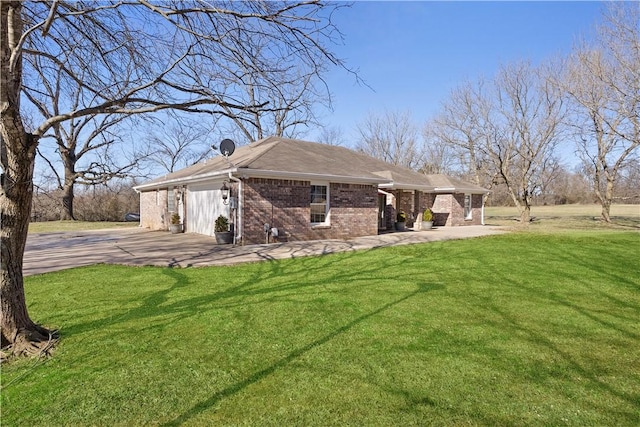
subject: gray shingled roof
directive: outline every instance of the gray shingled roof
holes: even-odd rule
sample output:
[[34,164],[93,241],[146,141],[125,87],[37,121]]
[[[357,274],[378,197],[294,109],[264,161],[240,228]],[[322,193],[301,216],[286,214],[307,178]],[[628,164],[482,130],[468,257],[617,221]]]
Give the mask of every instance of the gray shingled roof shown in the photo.
[[435,191],[485,193],[485,189],[445,175],[425,175],[406,168],[390,164],[361,153],[343,147],[278,137],[269,137],[238,148],[228,160],[221,155],[170,174],[158,178],[135,187],[138,190],[153,189],[168,185],[180,185],[210,177],[222,176],[232,172],[238,176],[284,176],[306,180],[322,177],[340,182],[340,178],[352,182],[361,182],[376,183],[386,188],[417,189],[427,191]]

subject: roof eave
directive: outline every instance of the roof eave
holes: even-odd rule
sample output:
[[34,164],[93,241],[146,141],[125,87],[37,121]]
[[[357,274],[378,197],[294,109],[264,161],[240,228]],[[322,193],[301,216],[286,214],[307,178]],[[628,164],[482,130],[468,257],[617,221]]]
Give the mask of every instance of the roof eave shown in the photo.
[[433,192],[444,193],[456,193],[477,194],[487,194],[491,191],[481,188],[449,187],[445,188],[441,187],[439,188],[435,188]]
[[391,182],[380,187],[384,188],[396,190],[416,190],[426,192],[433,192],[434,186],[422,185],[402,183]]
[[480,188],[471,188],[449,187],[437,187],[424,185],[420,185],[401,183],[389,182],[378,186],[381,188],[396,190],[416,190],[431,193],[437,193],[441,194],[454,193],[481,194],[487,194],[491,191]]
[[248,178],[252,177],[261,178],[284,178],[311,181],[325,181],[341,183],[383,184],[390,182],[383,178],[363,177],[359,177],[339,175],[295,172],[242,168],[238,168],[235,174],[241,178]]
[[205,174],[188,176],[177,178],[158,181],[147,184],[142,184],[132,188],[137,192],[139,192],[164,188],[171,186],[190,184],[209,180],[216,177],[225,176],[231,173],[236,173],[239,168],[231,168],[223,170],[210,172]]

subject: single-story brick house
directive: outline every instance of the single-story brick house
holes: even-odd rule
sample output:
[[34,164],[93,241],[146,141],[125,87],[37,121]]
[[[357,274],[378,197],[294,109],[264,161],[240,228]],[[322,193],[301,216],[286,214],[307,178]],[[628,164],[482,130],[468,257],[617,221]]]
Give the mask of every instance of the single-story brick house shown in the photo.
[[[343,147],[277,137],[269,137],[238,148],[231,157],[218,156],[134,187],[140,194],[141,226],[154,230],[168,230],[171,213],[179,213],[185,231],[209,235],[214,235],[214,222],[219,215],[225,215],[233,225],[235,242],[249,244],[273,241],[276,227],[278,239],[305,240],[347,238],[377,234],[380,230],[393,229],[396,210],[407,212],[407,225],[419,227],[422,213],[428,207],[435,213],[434,226],[483,225],[483,199],[486,189],[445,175],[424,175],[403,167],[393,165]],[[223,202],[222,185],[230,189],[229,197]]]

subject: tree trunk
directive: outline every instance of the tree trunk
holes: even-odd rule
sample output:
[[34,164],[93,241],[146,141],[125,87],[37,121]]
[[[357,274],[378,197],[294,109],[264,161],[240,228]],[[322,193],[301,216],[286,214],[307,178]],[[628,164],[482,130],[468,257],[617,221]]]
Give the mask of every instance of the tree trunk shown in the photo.
[[524,205],[521,213],[520,222],[524,224],[529,224],[531,216],[530,215],[532,200],[531,194],[523,187],[523,195],[522,200]]
[[610,208],[612,203],[613,197],[613,193],[614,181],[609,174],[607,178],[605,194],[602,200],[602,207],[601,216],[604,221],[611,224],[610,212]]
[[0,194],[0,221],[2,225],[0,232],[1,249],[0,272],[0,331],[2,347],[10,344],[13,353],[18,354],[30,353],[39,354],[50,351],[56,337],[52,333],[37,325],[31,320],[27,311],[22,271],[24,251],[26,243],[32,200],[34,164],[38,137],[25,132],[19,109],[19,103],[22,66],[20,61],[11,64],[10,58],[13,44],[22,34],[21,2],[8,2],[4,1],[0,3],[1,30],[1,68],[2,84],[0,88],[0,158],[3,171]]
[[[521,224],[528,224],[530,220],[530,205],[526,200],[521,200],[518,196],[512,189],[505,177],[507,185],[508,192],[518,211],[520,215],[520,219],[519,220]],[[507,176],[503,174],[503,177]]]
[[[20,130],[21,124],[14,121],[18,126],[11,127],[7,125],[8,120],[3,120],[2,137],[7,144],[14,144],[24,148],[16,150],[4,150],[3,161],[7,166],[0,195],[1,217],[2,229],[0,233],[1,241],[0,298],[1,336],[2,348],[10,345],[13,354],[38,354],[49,351],[56,337],[43,328],[37,325],[31,320],[27,310],[22,269],[32,201],[32,182],[37,138]],[[29,165],[26,169],[22,166]]]
[[65,178],[65,183],[63,188],[62,205],[62,209],[60,219],[63,220],[75,220],[74,211],[74,183],[72,179]]
[[523,224],[528,224],[530,221],[530,206],[526,205],[522,208],[522,209],[520,213],[520,222]]

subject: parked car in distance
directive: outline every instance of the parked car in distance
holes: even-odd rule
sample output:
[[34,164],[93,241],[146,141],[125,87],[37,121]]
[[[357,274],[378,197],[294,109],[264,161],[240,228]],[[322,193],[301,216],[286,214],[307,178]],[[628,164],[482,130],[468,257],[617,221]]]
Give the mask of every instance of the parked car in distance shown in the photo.
[[140,220],[140,214],[138,213],[126,213],[124,217],[125,221],[128,222],[139,222]]

